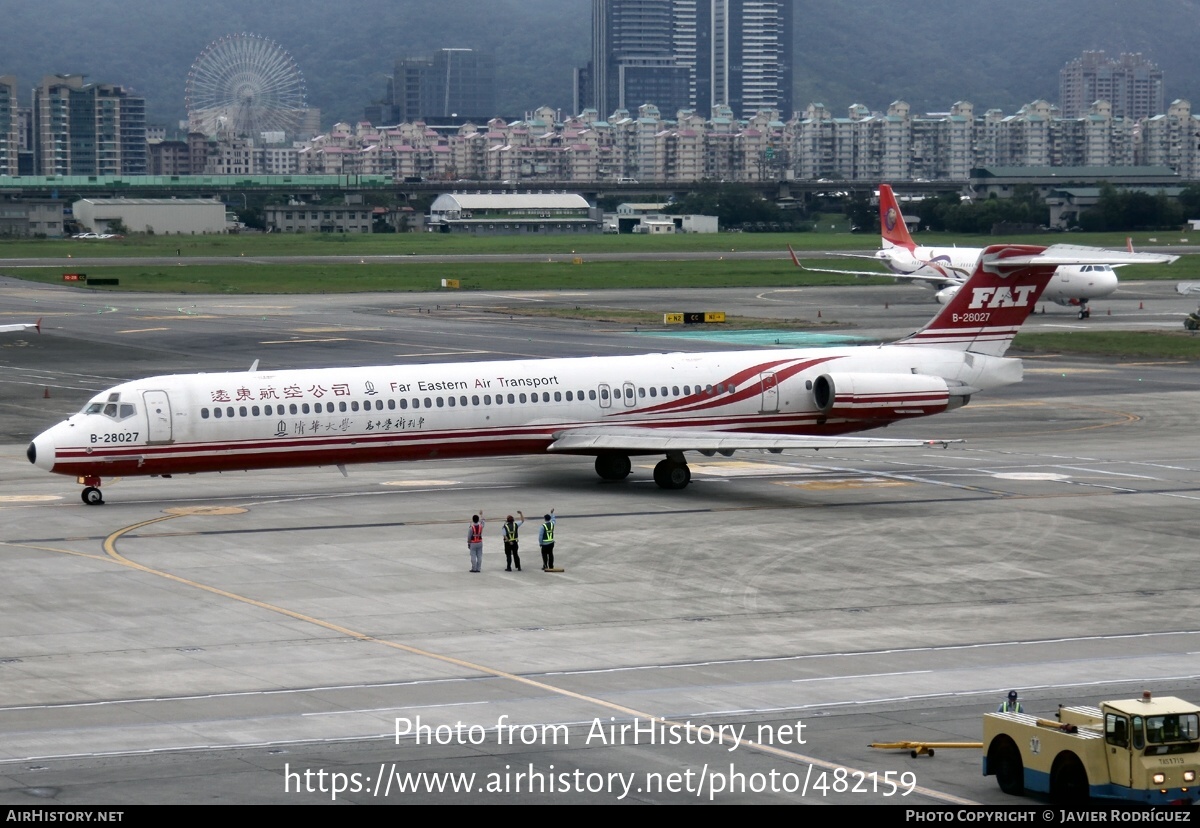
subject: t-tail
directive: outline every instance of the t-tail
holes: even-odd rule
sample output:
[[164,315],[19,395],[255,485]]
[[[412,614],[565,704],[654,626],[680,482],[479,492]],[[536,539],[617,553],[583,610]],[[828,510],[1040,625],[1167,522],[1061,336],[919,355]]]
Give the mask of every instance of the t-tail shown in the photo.
[[927,346],[969,352],[999,357],[1004,355],[1020,327],[1028,317],[1059,264],[1068,263],[1069,256],[1057,255],[1054,248],[1028,245],[992,245],[983,250],[976,264],[973,274],[924,329],[895,343],[899,345]]
[[912,252],[916,249],[916,245],[909,233],[902,214],[894,194],[890,186],[886,184],[881,184],[879,190],[879,205],[882,241],[884,250],[890,247],[902,247]]

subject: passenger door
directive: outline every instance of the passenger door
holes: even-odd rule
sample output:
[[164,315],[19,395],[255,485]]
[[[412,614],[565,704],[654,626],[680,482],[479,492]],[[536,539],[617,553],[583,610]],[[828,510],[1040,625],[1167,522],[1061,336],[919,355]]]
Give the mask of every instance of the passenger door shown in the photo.
[[144,391],[143,398],[146,409],[147,423],[147,444],[173,442],[171,409],[169,398],[165,391],[158,390]]

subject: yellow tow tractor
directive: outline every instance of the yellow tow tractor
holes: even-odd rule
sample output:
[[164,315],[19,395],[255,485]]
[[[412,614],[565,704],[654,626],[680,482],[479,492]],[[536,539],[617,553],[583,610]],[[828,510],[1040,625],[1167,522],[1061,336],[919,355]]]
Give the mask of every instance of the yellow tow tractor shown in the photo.
[[934,742],[902,741],[870,744],[872,748],[909,751],[911,756],[933,756],[936,748],[974,748],[983,750],[983,776],[996,776],[1001,790],[1008,794],[1047,793],[1054,801],[1066,804],[1086,802],[1090,797],[1156,805],[1194,805],[1200,803],[1200,706],[1171,696],[1155,698],[1147,691],[1139,698],[1102,702],[1098,707],[1061,705],[1054,720],[1013,712],[985,713],[982,742]]

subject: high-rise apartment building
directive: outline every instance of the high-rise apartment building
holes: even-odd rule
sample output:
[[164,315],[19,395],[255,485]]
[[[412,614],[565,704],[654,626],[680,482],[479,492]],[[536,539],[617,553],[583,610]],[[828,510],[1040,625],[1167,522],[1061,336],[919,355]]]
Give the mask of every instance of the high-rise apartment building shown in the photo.
[[1115,60],[1107,57],[1105,51],[1085,51],[1081,56],[1069,62],[1060,72],[1060,107],[1063,118],[1075,118],[1086,114],[1096,101],[1106,101],[1111,104],[1114,116],[1135,119],[1147,118],[1164,113],[1165,102],[1162,70],[1138,53],[1125,53]]
[[86,83],[83,75],[56,75],[45,77],[33,91],[34,144],[35,168],[40,175],[143,175],[147,173],[147,154],[145,104],[144,99],[130,95],[121,87],[108,84]]
[[418,120],[467,119],[484,122],[496,115],[495,58],[491,52],[462,48],[443,48],[431,56],[399,58],[395,61],[393,77],[389,79],[385,100],[368,109],[368,120],[377,123],[399,124]]
[[16,176],[19,172],[18,160],[19,156],[19,125],[17,89],[16,77],[10,75],[0,76],[0,175]]
[[670,113],[691,106],[692,71],[676,57],[678,45],[675,40],[675,0],[593,0],[592,41],[592,58],[587,67],[576,73],[576,109],[591,108],[606,116],[619,109],[632,110],[649,102]]
[[793,0],[712,0],[712,84],[714,104],[727,104],[737,117],[748,118],[761,109],[777,109],[787,117],[792,114],[793,50]]
[[793,0],[593,0],[592,61],[576,73],[576,109],[593,108],[605,116],[619,109],[631,111],[647,103],[670,115],[685,107],[708,115],[713,106],[728,105],[737,117],[751,117],[758,109],[773,108],[790,114],[792,102]]

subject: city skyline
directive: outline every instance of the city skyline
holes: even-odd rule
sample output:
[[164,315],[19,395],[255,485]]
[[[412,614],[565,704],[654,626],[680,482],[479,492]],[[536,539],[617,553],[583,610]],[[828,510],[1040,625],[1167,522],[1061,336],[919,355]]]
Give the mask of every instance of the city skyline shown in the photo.
[[[183,94],[190,66],[207,45],[233,32],[250,32],[274,40],[288,50],[305,72],[311,104],[325,113],[325,124],[354,120],[381,95],[396,58],[446,48],[492,49],[496,53],[497,115],[513,118],[545,104],[567,113],[573,111],[573,68],[586,64],[590,50],[590,0],[496,0],[487,4],[450,0],[434,5],[407,0],[362,0],[351,15],[306,0],[282,10],[224,0],[200,0],[187,6],[127,0],[120,15],[84,0],[47,0],[34,6],[10,6],[1,13],[7,36],[2,73],[18,77],[22,104],[42,76],[61,73],[82,74],[92,81],[122,85],[147,102],[147,122],[171,127],[184,117]],[[809,0],[795,6],[793,107],[818,102],[840,111],[857,102],[878,111],[899,98],[922,112],[944,107],[943,101],[970,100],[980,107],[1013,110],[1032,100],[1057,100],[1057,74],[1066,62],[1089,50],[1141,53],[1161,68],[1168,79],[1166,99],[1198,99],[1200,69],[1191,58],[1190,15],[1200,12],[1200,0],[1147,0],[1134,14],[1112,5],[1070,0],[1048,6],[1028,0],[1009,0],[1002,7],[915,0],[899,16],[893,6],[874,0],[847,5],[833,0]],[[891,46],[878,36],[882,25],[901,34]]]

